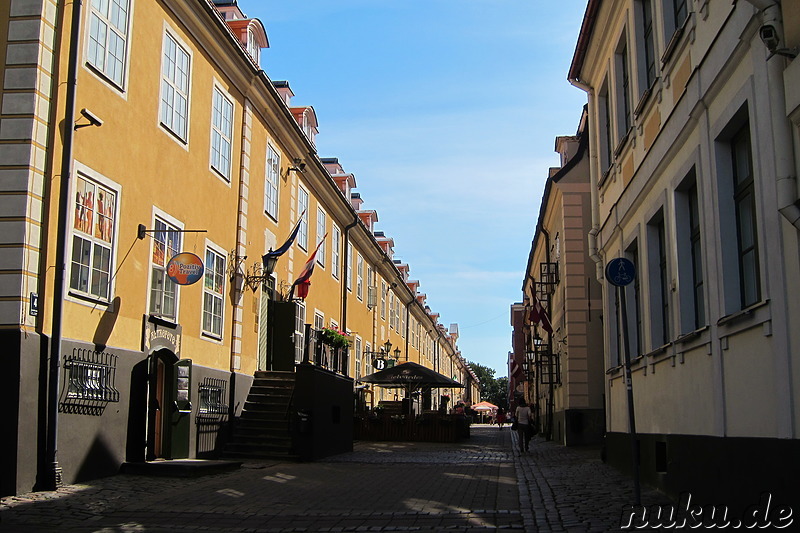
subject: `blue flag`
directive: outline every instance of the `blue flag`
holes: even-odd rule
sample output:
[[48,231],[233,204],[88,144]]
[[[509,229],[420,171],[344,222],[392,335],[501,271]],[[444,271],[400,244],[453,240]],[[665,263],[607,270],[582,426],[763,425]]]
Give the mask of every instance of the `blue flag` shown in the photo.
[[297,235],[298,234],[305,211],[304,211],[299,218],[295,226],[285,243],[280,247],[278,249],[267,252],[264,256],[264,258],[278,257],[284,254],[289,249]]

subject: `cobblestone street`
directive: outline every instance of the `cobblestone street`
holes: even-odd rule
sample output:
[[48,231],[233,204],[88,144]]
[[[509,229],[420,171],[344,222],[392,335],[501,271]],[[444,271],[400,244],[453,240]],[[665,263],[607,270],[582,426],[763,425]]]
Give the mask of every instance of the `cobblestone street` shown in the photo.
[[[622,507],[632,501],[632,482],[600,461],[598,449],[564,447],[534,438],[529,454],[518,454],[511,429],[473,425],[471,438],[455,444],[358,442],[353,452],[310,463],[248,462],[238,471],[191,479],[123,475],[64,487],[52,493],[36,493],[2,499],[0,530],[12,532],[156,532],[181,531],[278,532],[303,531],[483,531],[496,530],[527,531],[609,532],[618,530]],[[668,503],[664,496],[645,489],[642,503]]]

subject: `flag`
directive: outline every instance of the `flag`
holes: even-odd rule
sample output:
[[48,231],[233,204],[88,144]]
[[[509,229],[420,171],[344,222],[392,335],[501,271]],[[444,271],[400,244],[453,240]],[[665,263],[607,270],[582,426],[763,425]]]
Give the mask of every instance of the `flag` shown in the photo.
[[289,249],[297,235],[299,231],[303,218],[305,211],[303,211],[298,220],[294,228],[286,241],[282,246],[275,250],[271,250],[265,254],[264,258],[277,257],[281,256]]
[[530,317],[532,324],[537,325],[541,324],[542,328],[549,333],[553,332],[552,326],[547,311],[543,307],[537,297],[534,294],[534,304],[531,308]]
[[303,299],[307,296],[310,283],[310,278],[313,273],[314,267],[316,263],[315,259],[318,251],[327,236],[327,232],[318,244],[316,248],[307,261],[302,270],[299,276],[292,285],[292,290],[290,294],[290,300],[296,286],[298,290],[298,296]]

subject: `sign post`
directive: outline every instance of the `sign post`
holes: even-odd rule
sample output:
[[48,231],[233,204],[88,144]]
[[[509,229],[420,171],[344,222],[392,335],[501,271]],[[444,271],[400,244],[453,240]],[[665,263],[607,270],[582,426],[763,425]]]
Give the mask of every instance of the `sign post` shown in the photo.
[[607,264],[605,274],[608,281],[616,287],[618,299],[620,300],[624,359],[625,381],[627,392],[627,400],[629,419],[629,428],[631,442],[635,505],[641,505],[639,457],[640,453],[635,424],[634,403],[632,384],[630,352],[628,337],[628,325],[625,287],[635,279],[636,273],[635,265],[629,260],[625,258],[617,258],[612,260]]

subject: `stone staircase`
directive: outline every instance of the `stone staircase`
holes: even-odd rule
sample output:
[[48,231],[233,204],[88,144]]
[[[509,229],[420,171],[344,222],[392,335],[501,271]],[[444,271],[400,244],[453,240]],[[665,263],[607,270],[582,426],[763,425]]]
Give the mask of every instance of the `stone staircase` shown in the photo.
[[291,414],[289,408],[295,384],[295,372],[257,371],[242,413],[236,424],[233,435],[222,455],[228,458],[272,459],[298,459],[291,451],[292,445],[289,425]]

